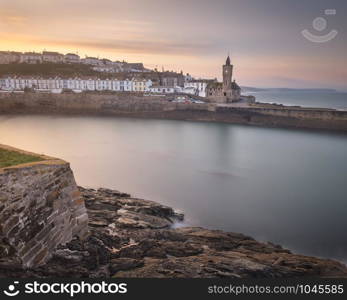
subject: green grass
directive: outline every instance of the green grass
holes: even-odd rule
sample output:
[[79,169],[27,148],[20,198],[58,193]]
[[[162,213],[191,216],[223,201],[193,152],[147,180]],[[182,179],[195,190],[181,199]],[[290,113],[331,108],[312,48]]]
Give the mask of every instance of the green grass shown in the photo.
[[[103,79],[111,78],[115,77],[123,80],[127,78],[130,79],[135,76],[138,76],[139,74],[130,72],[116,73],[116,74],[100,72],[94,71],[90,65],[80,64],[49,63],[34,64],[16,63],[10,64],[0,64],[0,77],[13,76],[41,76],[47,78],[61,77],[63,78],[86,77],[97,77]],[[148,73],[141,73],[140,76],[141,77],[148,79],[156,80],[160,76],[155,72]]]
[[20,164],[34,162],[43,160],[43,158],[31,155],[29,155],[13,151],[6,150],[0,148],[0,168],[7,167]]
[[91,66],[82,64],[73,64],[53,63],[31,64],[15,64],[5,64],[1,65],[0,72],[0,76],[7,76],[12,75],[22,76],[39,76],[50,77],[61,76],[65,77],[88,76],[96,76],[101,74],[91,69]]

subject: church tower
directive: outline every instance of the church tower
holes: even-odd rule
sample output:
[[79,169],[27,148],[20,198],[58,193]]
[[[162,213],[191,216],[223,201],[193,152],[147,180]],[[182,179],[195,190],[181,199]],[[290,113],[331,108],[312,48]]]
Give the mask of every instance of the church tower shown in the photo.
[[231,91],[232,87],[232,78],[233,66],[232,64],[231,66],[229,54],[224,65],[223,66],[223,90],[224,96],[227,96],[227,91]]

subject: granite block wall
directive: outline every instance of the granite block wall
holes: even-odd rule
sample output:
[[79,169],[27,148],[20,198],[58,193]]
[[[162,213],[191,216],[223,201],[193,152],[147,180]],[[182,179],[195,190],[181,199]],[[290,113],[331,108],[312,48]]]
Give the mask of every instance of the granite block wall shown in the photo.
[[73,174],[68,163],[60,160],[45,160],[47,161],[33,163],[0,169],[0,256],[15,255],[25,267],[37,266],[46,262],[52,251],[57,245],[66,243],[75,235],[84,238],[88,235],[88,217],[84,203],[76,184]]

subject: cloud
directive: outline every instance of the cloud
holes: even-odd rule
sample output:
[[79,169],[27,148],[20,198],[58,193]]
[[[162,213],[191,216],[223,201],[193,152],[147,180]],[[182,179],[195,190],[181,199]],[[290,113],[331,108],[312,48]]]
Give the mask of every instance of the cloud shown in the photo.
[[26,17],[17,15],[8,15],[10,16],[6,16],[2,17],[2,22],[6,23],[10,25],[24,25],[22,24],[26,23],[27,19]]
[[[342,13],[329,20],[329,27],[338,29],[341,33],[333,42],[318,46],[305,40],[300,33],[302,29],[311,25],[312,21],[321,11],[316,0],[287,2],[271,0],[267,1],[223,0],[216,1],[202,0],[134,0],[130,1],[116,0],[59,0],[0,0],[0,30],[1,50],[6,49],[40,51],[44,48],[64,52],[71,51],[120,59],[142,61],[147,65],[164,65],[170,68],[181,69],[201,77],[220,77],[220,68],[226,54],[230,49],[235,67],[235,75],[240,84],[247,84],[247,80],[258,82],[276,82],[292,84],[311,84],[300,80],[308,78],[318,84],[322,82],[342,85],[346,77],[346,64],[345,55],[346,41],[341,29],[346,26],[346,20]],[[346,1],[333,1],[338,12],[346,11]],[[301,82],[293,82],[292,78],[297,78]]]
[[29,43],[39,45],[46,47],[57,47],[74,48],[72,49],[78,48],[99,50],[101,51],[129,53],[138,54],[156,54],[180,56],[189,56],[209,54],[214,47],[214,43],[206,41],[196,41],[192,42],[183,40],[179,41],[158,38],[154,40],[146,39],[117,38],[111,39],[94,38],[84,39],[68,39],[56,38],[38,37],[35,35],[22,35],[2,34],[0,37],[5,40],[5,39],[20,40],[22,44]]
[[154,54],[181,55],[187,56],[192,55],[203,54],[207,54],[213,46],[207,42],[191,42],[163,40],[145,40],[141,41],[131,40],[126,39],[124,40],[116,39],[114,40],[101,40],[79,41],[74,42],[70,41],[62,41],[62,44],[66,45],[70,44],[74,46],[97,49],[112,50],[116,52],[121,52]]

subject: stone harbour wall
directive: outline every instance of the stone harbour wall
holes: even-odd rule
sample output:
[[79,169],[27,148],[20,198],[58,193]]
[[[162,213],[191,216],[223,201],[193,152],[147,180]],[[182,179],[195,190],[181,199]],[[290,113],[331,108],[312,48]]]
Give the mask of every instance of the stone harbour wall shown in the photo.
[[273,127],[298,128],[331,130],[347,132],[347,111],[340,111],[331,109],[317,108],[313,109],[292,107],[287,107],[282,107],[275,108],[259,107],[251,107],[247,108],[239,107],[217,107],[214,117],[216,122],[225,122]]
[[67,162],[56,159],[44,157],[44,161],[14,166],[0,169],[0,260],[10,256],[14,257],[25,267],[29,267],[41,265],[47,261],[58,244],[64,244],[70,241],[75,235],[83,239],[88,235],[88,217],[83,199],[77,187],[72,170]]
[[157,112],[181,110],[185,110],[188,108],[192,110],[207,110],[212,104],[191,104],[168,102],[174,99],[174,95],[160,96],[145,96],[138,93],[125,92],[119,93],[108,93],[102,94],[99,92],[89,93],[72,94],[74,93],[57,94],[35,93],[0,93],[0,113],[49,113],[78,114],[82,113],[91,114],[121,115],[148,112]]
[[146,96],[134,93],[123,93],[103,94],[97,93],[61,94],[16,93],[0,93],[0,113],[9,114],[74,114],[105,115],[125,117],[148,118],[183,120],[244,124],[261,126],[276,127],[320,129],[347,131],[347,111],[319,108],[305,108],[259,104],[248,107],[226,106],[219,106],[213,103],[184,103],[170,102],[174,96]]

